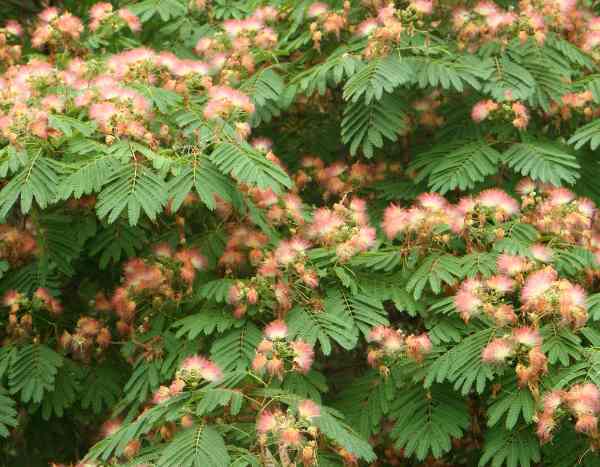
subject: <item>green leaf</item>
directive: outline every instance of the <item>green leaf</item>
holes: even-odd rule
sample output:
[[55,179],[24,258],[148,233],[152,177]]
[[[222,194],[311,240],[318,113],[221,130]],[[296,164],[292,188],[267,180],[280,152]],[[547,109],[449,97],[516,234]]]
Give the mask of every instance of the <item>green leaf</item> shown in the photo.
[[412,294],[417,301],[421,296],[426,286],[429,285],[435,295],[442,293],[442,284],[453,285],[458,278],[462,276],[462,271],[460,262],[456,257],[446,254],[442,255],[436,254],[432,254],[425,259],[413,274],[406,286],[407,291],[414,293]]
[[224,441],[219,432],[210,426],[201,426],[196,428],[183,430],[176,435],[173,439],[162,451],[162,453],[157,463],[157,467],[179,467],[183,466],[196,467],[230,467],[230,458]]
[[524,176],[528,176],[535,180],[550,183],[556,186],[562,185],[563,183],[572,184],[579,178],[579,172],[580,166],[574,156],[565,150],[565,148],[557,144],[543,141],[534,141],[533,140],[515,144],[506,151],[503,156],[507,164],[510,168]]
[[13,361],[9,371],[9,389],[12,394],[20,393],[20,400],[25,403],[30,402],[39,403],[48,393],[53,391],[55,387],[55,381],[58,370],[63,364],[63,358],[58,354],[47,346],[40,344],[29,344],[20,348],[18,353]]
[[28,155],[27,161],[24,167],[17,173],[13,177],[0,191],[0,219],[5,218],[9,211],[20,197],[20,209],[22,213],[28,213],[32,206],[34,199],[40,208],[45,208],[54,201],[58,182],[58,163],[52,159],[42,155],[42,150],[40,149],[32,156]]
[[506,429],[511,430],[516,426],[521,417],[527,424],[531,423],[536,411],[536,404],[531,393],[528,388],[519,388],[516,381],[513,377],[510,381],[505,381],[502,385],[502,390],[493,398],[487,411],[488,426],[493,427],[506,415],[505,424]]
[[18,422],[17,417],[16,402],[9,397],[8,392],[4,387],[0,386],[0,438],[6,438],[10,435],[9,428],[12,427],[16,427]]
[[495,335],[495,329],[483,329],[472,334],[461,341],[458,345],[454,346],[437,358],[429,369],[424,386],[429,387],[435,382],[449,381],[454,383],[455,390],[460,390],[462,395],[466,396],[474,386],[477,393],[483,393],[488,380],[493,379],[493,373],[489,365],[484,364],[481,358],[481,354],[483,349]]
[[407,126],[407,116],[403,110],[404,106],[399,96],[386,93],[377,100],[372,101],[366,104],[359,100],[347,104],[344,108],[341,126],[341,136],[343,144],[350,144],[350,155],[355,155],[360,148],[367,158],[373,157],[375,148],[382,148],[385,140],[393,142],[397,140],[398,136]]
[[344,100],[356,103],[364,96],[364,103],[367,104],[374,100],[380,100],[385,93],[391,94],[395,88],[411,80],[412,76],[412,69],[401,60],[399,56],[391,54],[383,58],[379,58],[371,61],[352,76],[346,83],[344,87],[343,96]]
[[343,306],[335,296],[329,296],[324,300],[324,310],[314,310],[306,307],[296,306],[285,316],[291,338],[299,338],[312,345],[319,343],[324,354],[329,355],[332,350],[332,341],[337,343],[343,348],[347,350],[354,348],[357,343],[358,334],[348,310]]
[[452,448],[451,442],[453,438],[461,438],[470,423],[466,401],[456,397],[452,391],[442,386],[436,386],[428,391],[419,386],[404,388],[398,394],[394,401],[390,415],[396,422],[390,434],[395,441],[396,446],[404,450],[404,456],[413,456],[422,461],[430,454],[438,459]]
[[96,206],[99,219],[107,218],[109,224],[114,223],[127,208],[129,224],[133,226],[137,224],[142,211],[153,221],[167,203],[167,190],[165,182],[149,168],[134,160],[130,163],[124,165],[115,172],[99,194]]
[[600,144],[600,120],[595,119],[589,123],[578,128],[568,141],[568,144],[574,145],[574,149],[578,150],[587,144],[589,144],[592,151],[596,150]]
[[224,371],[235,370],[244,370],[248,368],[255,355],[256,348],[262,338],[262,333],[253,323],[247,322],[243,326],[229,331],[215,340],[210,351],[211,356],[214,360]]
[[94,122],[85,122],[75,118],[64,115],[54,114],[48,115],[48,122],[49,126],[62,132],[67,138],[71,138],[77,132],[84,136],[90,136],[96,131],[96,126]]
[[428,178],[428,186],[433,190],[444,194],[457,188],[464,190],[472,188],[489,176],[494,174],[498,171],[500,154],[483,140],[459,140],[448,143],[438,144],[428,151],[418,154],[410,168],[417,172],[416,183]]
[[212,309],[206,309],[176,321],[172,326],[177,329],[176,336],[178,338],[185,337],[189,340],[194,340],[201,334],[208,336],[216,332],[221,334],[233,327],[241,326],[243,322],[233,316],[231,312],[227,312],[222,310]]
[[508,467],[531,467],[541,460],[539,443],[536,437],[530,430],[522,428],[518,429],[506,430],[503,426],[499,425],[486,433],[484,446],[482,455],[478,463],[479,467],[483,467],[490,464],[494,467],[500,467],[505,465]]
[[333,440],[337,444],[346,449],[347,451],[368,462],[375,461],[376,457],[369,443],[354,432],[354,430],[342,421],[340,413],[330,408],[321,407],[320,416],[315,418],[313,422],[325,436]]
[[217,145],[210,156],[211,161],[217,166],[220,171],[231,176],[240,182],[258,186],[260,188],[270,188],[277,192],[281,191],[282,188],[290,188],[292,183],[289,177],[281,167],[270,161],[261,153],[248,144],[244,143],[237,144],[228,142],[224,142]]

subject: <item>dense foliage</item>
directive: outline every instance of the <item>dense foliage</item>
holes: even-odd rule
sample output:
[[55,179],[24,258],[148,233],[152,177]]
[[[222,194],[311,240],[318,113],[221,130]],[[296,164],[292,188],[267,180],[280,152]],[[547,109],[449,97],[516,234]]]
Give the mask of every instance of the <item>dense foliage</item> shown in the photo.
[[21,465],[276,466],[431,465],[446,466],[599,466],[600,434],[600,169],[596,156],[600,136],[600,6],[578,0],[462,1],[155,0],[99,2],[65,0],[55,7],[34,0],[3,12],[14,15],[0,29],[0,465]]

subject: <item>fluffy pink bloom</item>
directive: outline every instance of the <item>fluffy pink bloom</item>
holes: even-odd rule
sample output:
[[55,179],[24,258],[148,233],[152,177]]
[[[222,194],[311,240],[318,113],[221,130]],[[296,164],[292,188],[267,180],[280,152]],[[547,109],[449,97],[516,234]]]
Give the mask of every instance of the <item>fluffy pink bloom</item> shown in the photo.
[[313,218],[312,228],[311,230],[316,237],[324,238],[325,239],[335,233],[338,229],[344,225],[344,222],[342,218],[334,212],[326,208],[320,208],[315,211]]
[[285,339],[288,334],[288,330],[287,326],[285,322],[281,320],[276,320],[266,325],[264,333],[268,340]]
[[529,275],[526,280],[523,288],[521,292],[521,298],[524,304],[538,299],[542,297],[546,291],[550,289],[557,278],[557,273],[551,268],[547,268],[535,272]]
[[543,408],[544,412],[549,413],[554,413],[558,407],[562,404],[564,393],[561,391],[556,390],[548,393],[544,396],[543,403]]
[[576,198],[575,194],[571,191],[562,187],[557,188],[553,188],[548,191],[549,201],[552,206],[559,206],[570,203],[572,201]]
[[46,8],[38,15],[39,19],[43,21],[48,23],[52,21],[58,17],[59,16],[59,12],[58,8],[54,7],[50,7]]
[[260,433],[265,433],[273,431],[277,428],[277,419],[275,413],[265,410],[259,414],[257,422],[257,431]]
[[181,370],[197,375],[209,382],[219,382],[222,378],[222,372],[218,366],[209,360],[200,356],[196,355],[186,358],[181,365]]
[[379,343],[383,342],[383,340],[389,328],[383,325],[378,325],[373,328],[366,337],[367,342],[375,342]]
[[408,218],[407,211],[393,204],[385,209],[382,225],[382,228],[384,232],[389,239],[393,239],[401,232],[406,229],[408,222]]
[[528,347],[533,347],[541,345],[542,341],[541,335],[540,335],[538,330],[528,326],[517,328],[512,330],[512,336],[515,342],[524,345]]
[[471,111],[471,117],[475,123],[479,123],[483,121],[488,117],[490,113],[494,111],[498,108],[498,104],[491,100],[486,100],[477,102]]
[[542,244],[536,243],[530,247],[530,251],[533,258],[541,262],[547,263],[552,261],[553,253],[552,249]]
[[483,349],[482,354],[482,360],[486,363],[504,363],[507,358],[511,356],[514,350],[514,345],[512,341],[506,338],[498,338],[493,340]]
[[556,422],[553,417],[553,414],[544,412],[538,418],[537,430],[536,431],[538,437],[542,443],[549,442],[552,438],[552,433],[556,426]]
[[375,31],[378,27],[378,21],[374,18],[370,18],[361,22],[357,27],[356,34],[360,36],[368,36]]
[[536,184],[532,179],[528,178],[522,178],[518,183],[516,187],[516,192],[523,196],[530,194],[537,190],[537,186]]
[[23,35],[23,28],[18,21],[12,20],[8,20],[5,24],[4,29],[10,34],[15,36],[20,37]]
[[301,418],[310,419],[318,417],[320,414],[320,407],[316,403],[309,399],[301,401],[298,405],[298,413]]
[[308,7],[307,13],[307,17],[312,18],[317,17],[327,12],[329,9],[328,5],[322,2],[316,2],[312,4]]
[[314,351],[312,347],[307,343],[298,339],[297,341],[292,342],[292,348],[295,354],[293,360],[295,365],[299,371],[303,373],[307,373],[310,369],[312,365],[314,358]]
[[284,445],[297,446],[301,444],[302,440],[302,436],[299,430],[293,427],[287,427],[281,431],[280,437],[281,441]]
[[430,352],[432,347],[432,344],[427,334],[423,332],[423,334],[417,336],[411,335],[406,338],[405,342],[406,344],[407,354],[418,362],[422,360],[424,356]]
[[141,31],[142,27],[141,22],[138,17],[127,8],[120,8],[118,12],[119,17],[124,21],[133,32],[137,32]]
[[595,415],[585,414],[577,418],[575,426],[575,430],[582,433],[589,433],[587,434],[593,433],[597,430],[598,424],[598,419]]
[[405,346],[404,337],[401,331],[388,328],[388,331],[383,338],[382,347],[385,353],[389,355],[394,355],[395,353],[403,351]]
[[498,189],[489,189],[481,192],[477,197],[477,201],[482,207],[494,208],[498,211],[501,219],[515,215],[519,212],[519,203],[502,190]]
[[437,193],[422,193],[417,197],[416,201],[424,208],[429,210],[436,211],[444,210],[448,208],[448,201],[442,196]]
[[414,10],[421,14],[428,15],[432,14],[433,10],[433,0],[411,0],[410,5]]
[[565,400],[567,404],[577,417],[581,417],[583,415],[597,415],[600,411],[600,390],[592,383],[574,385],[565,395]]
[[478,312],[483,303],[474,293],[468,290],[461,288],[455,296],[454,301],[455,305],[461,316],[463,320],[468,322],[471,317]]
[[82,21],[77,17],[67,12],[63,14],[57,19],[55,24],[56,28],[66,35],[74,39],[78,39],[84,28]]
[[514,276],[525,271],[527,267],[527,263],[525,258],[517,255],[512,255],[505,253],[498,256],[497,263],[497,267],[499,272],[506,275],[510,276]]
[[503,294],[513,291],[515,286],[515,281],[509,277],[504,275],[495,275],[487,279],[486,284],[488,287],[494,290]]

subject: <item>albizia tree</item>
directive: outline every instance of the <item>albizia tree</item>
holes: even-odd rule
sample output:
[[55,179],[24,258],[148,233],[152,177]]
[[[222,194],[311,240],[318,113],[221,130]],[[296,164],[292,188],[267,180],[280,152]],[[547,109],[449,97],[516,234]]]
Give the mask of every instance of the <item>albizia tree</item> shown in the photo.
[[600,199],[600,167],[595,153],[600,144],[600,18],[597,2],[572,0],[460,1],[161,0],[92,2],[67,0],[26,20],[13,19],[0,26],[0,186],[0,464],[9,466],[40,465],[196,467],[389,465],[563,467],[600,465]]

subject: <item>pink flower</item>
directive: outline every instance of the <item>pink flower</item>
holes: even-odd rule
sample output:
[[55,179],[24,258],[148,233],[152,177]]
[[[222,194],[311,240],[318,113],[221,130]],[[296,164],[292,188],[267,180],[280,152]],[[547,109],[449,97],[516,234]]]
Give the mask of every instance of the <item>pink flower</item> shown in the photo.
[[374,18],[370,18],[361,22],[357,27],[356,34],[363,37],[368,36],[375,31],[378,27],[378,21]]
[[281,438],[280,436],[281,442],[285,445],[296,446],[300,445],[302,441],[302,437],[300,431],[293,427],[288,427],[281,431]]
[[433,10],[433,0],[411,0],[410,5],[416,11],[421,14],[428,15],[432,14]]
[[298,405],[298,413],[301,418],[310,419],[320,416],[320,407],[316,403],[309,399],[301,401]]
[[537,271],[529,275],[526,280],[523,288],[521,291],[521,298],[525,305],[526,304],[542,297],[546,291],[550,289],[557,278],[557,273],[551,268],[547,268]]
[[272,340],[285,339],[288,334],[288,330],[287,326],[285,322],[281,320],[276,320],[268,324],[265,328],[264,333],[268,340]]
[[263,410],[259,415],[257,422],[257,431],[260,433],[266,433],[271,431],[275,431],[277,427],[277,419],[274,413],[267,410]]
[[124,21],[133,32],[137,32],[141,31],[142,27],[139,18],[128,9],[126,8],[120,8],[118,12],[119,17]]
[[530,246],[530,251],[533,258],[541,262],[547,263],[552,261],[553,252],[552,249],[542,244],[537,243]]
[[5,24],[4,28],[8,33],[18,37],[21,37],[23,33],[23,28],[18,21],[12,20],[8,20]]
[[312,365],[314,358],[314,351],[312,347],[307,343],[298,339],[291,344],[295,355],[293,360],[295,365],[301,373],[307,373],[310,369]]
[[475,123],[479,123],[483,121],[488,117],[490,113],[494,111],[498,108],[498,104],[491,100],[484,100],[486,101],[481,101],[476,104],[473,108],[471,113],[471,117]]
[[510,276],[514,276],[525,271],[527,267],[527,263],[525,258],[517,255],[512,255],[504,253],[498,257],[497,262],[498,271],[503,274]]
[[504,363],[506,359],[512,355],[514,350],[514,345],[509,339],[505,338],[498,338],[493,340],[483,349],[482,354],[482,358],[483,362],[488,363]]
[[393,239],[400,233],[405,230],[408,225],[408,220],[407,211],[393,204],[385,209],[382,225],[382,228],[384,232],[389,239]]
[[517,328],[512,330],[512,336],[515,342],[529,347],[533,347],[541,345],[542,339],[540,335],[538,330],[528,326]]
[[494,208],[498,211],[501,211],[498,213],[500,220],[504,220],[507,217],[513,216],[519,212],[519,205],[516,200],[515,200],[502,190],[498,189],[489,189],[481,192],[477,198],[477,202],[483,207]]
[[575,430],[582,433],[586,433],[590,434],[596,432],[598,425],[598,419],[595,415],[585,414],[577,418],[575,426]]
[[569,407],[577,417],[584,415],[597,415],[600,411],[600,391],[593,383],[587,383],[585,384],[575,385],[565,394],[565,400]]
[[428,354],[431,350],[432,344],[427,334],[423,332],[423,334],[416,336],[411,335],[406,338],[406,342],[407,354],[412,358],[418,362],[422,360],[424,355]]
[[505,294],[513,291],[515,286],[515,281],[509,277],[502,275],[495,275],[487,279],[486,284],[488,287],[500,293]]
[[199,376],[203,379],[209,382],[219,382],[222,378],[222,372],[218,366],[209,360],[200,356],[197,355],[186,358],[182,363],[180,369],[193,376]]
[[308,7],[307,14],[308,18],[314,18],[319,16],[327,12],[329,9],[328,5],[322,2],[315,2]]

